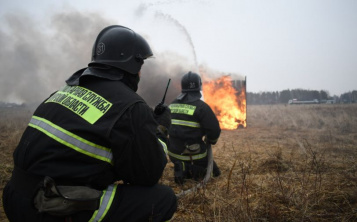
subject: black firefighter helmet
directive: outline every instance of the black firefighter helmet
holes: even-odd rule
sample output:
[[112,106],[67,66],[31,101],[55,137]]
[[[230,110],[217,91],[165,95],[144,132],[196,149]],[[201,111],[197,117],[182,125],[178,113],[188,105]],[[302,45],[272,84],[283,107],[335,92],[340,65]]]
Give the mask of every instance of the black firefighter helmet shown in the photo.
[[99,33],[95,42],[93,46],[92,53],[92,59],[88,66],[94,66],[97,64],[102,64],[118,68],[127,72],[131,74],[138,74],[145,59],[153,55],[150,47],[146,40],[141,36],[130,29],[126,27],[117,25],[113,25],[105,28]]
[[181,85],[183,94],[185,92],[196,92],[201,90],[202,84],[200,76],[197,73],[189,72],[183,76],[181,80]]

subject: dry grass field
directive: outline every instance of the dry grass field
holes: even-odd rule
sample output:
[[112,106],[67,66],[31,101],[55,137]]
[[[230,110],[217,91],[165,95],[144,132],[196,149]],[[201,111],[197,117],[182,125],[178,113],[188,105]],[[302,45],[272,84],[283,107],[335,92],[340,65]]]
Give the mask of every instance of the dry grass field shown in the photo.
[[[248,128],[230,131],[224,130],[217,145],[213,146],[214,157],[222,172],[222,176],[210,180],[206,187],[179,199],[178,211],[171,222],[192,221],[298,221],[357,221],[357,104],[339,105],[318,104],[320,105],[294,105],[248,106],[247,122]],[[25,108],[15,110],[0,110],[0,190],[1,194],[4,185],[9,179],[13,165],[12,160],[12,153],[31,115]],[[160,182],[170,186],[178,193],[183,189],[187,189],[193,186],[195,182],[189,181],[182,187],[177,186],[173,181],[173,164],[169,163]],[[0,210],[0,221],[7,221],[1,205]]]

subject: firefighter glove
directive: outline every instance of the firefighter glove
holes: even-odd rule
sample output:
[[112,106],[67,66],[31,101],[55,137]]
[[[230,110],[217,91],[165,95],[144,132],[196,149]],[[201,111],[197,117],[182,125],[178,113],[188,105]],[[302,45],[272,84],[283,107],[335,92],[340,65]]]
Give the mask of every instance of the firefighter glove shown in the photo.
[[168,106],[162,103],[158,103],[160,104],[156,105],[154,111],[155,115],[160,115],[164,112],[167,107],[168,109]]
[[210,144],[215,145],[217,143],[218,139],[219,138],[215,139],[210,139],[206,137],[208,136],[205,136],[204,141],[206,144]]
[[155,119],[159,124],[160,125],[164,126],[167,130],[169,130],[171,125],[171,112],[168,106],[163,104],[160,106],[164,107],[162,109],[163,111],[159,114],[156,113],[157,108],[160,104],[159,105],[155,107],[154,114]]

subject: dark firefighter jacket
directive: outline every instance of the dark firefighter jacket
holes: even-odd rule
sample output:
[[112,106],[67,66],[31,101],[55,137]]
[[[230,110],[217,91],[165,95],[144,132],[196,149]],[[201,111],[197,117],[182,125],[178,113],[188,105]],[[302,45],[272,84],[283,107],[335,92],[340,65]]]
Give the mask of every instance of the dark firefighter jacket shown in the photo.
[[[219,138],[221,130],[217,119],[211,108],[204,101],[200,100],[201,95],[200,92],[190,92],[182,99],[175,99],[170,105],[172,124],[169,133],[170,140],[169,155],[177,159],[185,158],[179,155],[184,151],[186,145],[189,145],[197,143],[203,145],[201,151],[205,153],[204,144],[202,140],[205,135],[206,141],[211,144],[215,144]],[[198,158],[205,157],[199,154]]]
[[98,189],[105,189],[108,185],[120,180],[133,185],[152,185],[158,182],[167,162],[166,153],[166,138],[157,132],[158,125],[153,116],[152,110],[138,94],[121,81],[115,81],[108,79],[91,76],[82,77],[79,86],[71,86],[67,85],[50,96],[37,108],[14,153],[14,165],[32,174],[51,177],[59,184],[88,186]]

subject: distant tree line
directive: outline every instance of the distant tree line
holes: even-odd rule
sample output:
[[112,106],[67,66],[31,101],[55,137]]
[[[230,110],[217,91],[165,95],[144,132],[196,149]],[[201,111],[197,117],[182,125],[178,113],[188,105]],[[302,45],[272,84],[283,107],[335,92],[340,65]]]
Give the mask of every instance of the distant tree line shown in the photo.
[[296,99],[300,101],[308,101],[316,99],[322,103],[328,101],[334,101],[334,103],[357,103],[357,90],[353,90],[352,92],[348,92],[344,93],[339,96],[334,95],[330,97],[329,92],[323,90],[317,91],[319,90],[292,89],[292,90],[288,89],[286,90],[271,92],[261,92],[257,93],[247,92],[247,104],[287,104],[289,100]]

